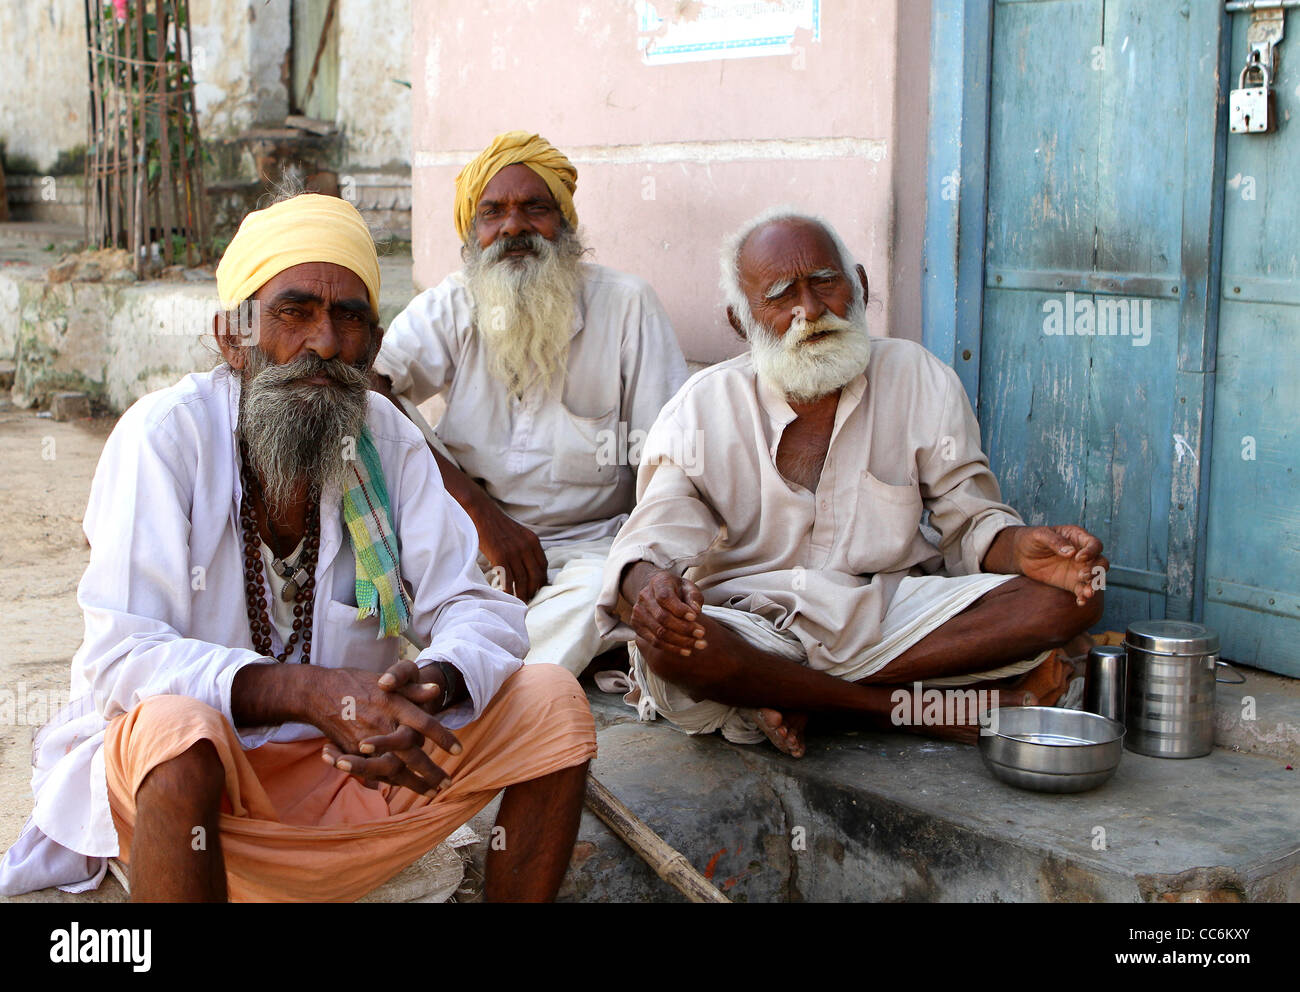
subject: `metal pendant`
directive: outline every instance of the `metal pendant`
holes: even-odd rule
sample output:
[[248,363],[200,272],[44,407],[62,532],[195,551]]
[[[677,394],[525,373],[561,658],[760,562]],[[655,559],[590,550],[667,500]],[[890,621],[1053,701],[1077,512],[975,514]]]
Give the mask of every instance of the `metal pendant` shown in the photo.
[[308,574],[305,568],[299,568],[287,582],[281,592],[281,599],[285,602],[293,602],[297,596],[300,589],[307,579]]

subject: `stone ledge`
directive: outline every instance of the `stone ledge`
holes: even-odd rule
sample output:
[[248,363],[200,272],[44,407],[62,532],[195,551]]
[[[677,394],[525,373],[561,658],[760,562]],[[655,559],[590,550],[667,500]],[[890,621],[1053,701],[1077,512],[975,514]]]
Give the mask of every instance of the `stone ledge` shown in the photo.
[[[1300,778],[1279,759],[1217,749],[1207,758],[1176,761],[1125,753],[1114,779],[1098,789],[1077,795],[1048,795],[1018,790],[992,779],[974,748],[898,734],[854,733],[811,737],[808,756],[796,762],[766,745],[742,747],[711,737],[687,737],[662,723],[613,725],[601,729],[593,774],[735,901],[1294,901],[1300,897]],[[682,900],[590,813],[585,813],[563,899],[588,901],[678,901]]]

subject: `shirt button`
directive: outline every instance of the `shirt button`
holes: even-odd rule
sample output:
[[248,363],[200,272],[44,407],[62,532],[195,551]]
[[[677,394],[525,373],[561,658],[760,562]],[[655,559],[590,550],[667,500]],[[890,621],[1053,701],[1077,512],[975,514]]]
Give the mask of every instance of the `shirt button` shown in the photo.
[[829,501],[824,499],[820,502],[820,508],[824,511],[829,510]]

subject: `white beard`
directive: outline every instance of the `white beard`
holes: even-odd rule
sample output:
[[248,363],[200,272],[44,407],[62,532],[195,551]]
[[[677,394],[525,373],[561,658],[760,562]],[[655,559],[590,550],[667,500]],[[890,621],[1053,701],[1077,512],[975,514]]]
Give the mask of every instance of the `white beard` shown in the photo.
[[[856,299],[845,319],[828,312],[816,321],[793,324],[783,336],[779,336],[748,314],[741,314],[742,324],[750,341],[752,361],[758,377],[795,402],[809,402],[838,390],[867,369],[870,355],[870,341],[865,318],[865,306]],[[827,337],[815,342],[805,343],[809,337],[822,332],[831,332]]]
[[[583,249],[577,235],[566,228],[553,243],[534,233],[511,239],[500,238],[484,250],[471,238],[465,269],[467,284],[474,303],[475,326],[488,350],[490,372],[510,390],[521,396],[536,384],[548,391],[563,379],[581,283],[580,259]],[[535,253],[521,257],[504,257],[505,250],[526,242]]]

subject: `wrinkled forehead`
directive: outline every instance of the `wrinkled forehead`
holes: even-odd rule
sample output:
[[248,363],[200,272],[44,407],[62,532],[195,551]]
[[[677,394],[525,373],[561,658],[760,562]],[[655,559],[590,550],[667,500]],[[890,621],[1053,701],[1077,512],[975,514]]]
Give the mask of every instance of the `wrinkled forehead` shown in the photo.
[[292,298],[296,300],[314,299],[326,305],[346,304],[351,305],[359,304],[367,313],[371,312],[366,284],[358,274],[343,265],[326,262],[308,262],[291,266],[278,273],[260,287],[253,296],[266,304],[281,298]]
[[755,230],[742,245],[737,259],[739,279],[747,292],[764,292],[773,284],[811,277],[829,272],[843,274],[843,263],[833,240],[821,226],[807,221],[791,219],[771,222]]
[[539,201],[555,206],[555,199],[545,181],[535,172],[525,164],[516,163],[504,167],[497,172],[483,189],[478,205],[481,209],[485,204],[498,203]]

